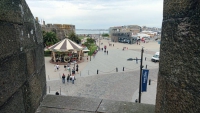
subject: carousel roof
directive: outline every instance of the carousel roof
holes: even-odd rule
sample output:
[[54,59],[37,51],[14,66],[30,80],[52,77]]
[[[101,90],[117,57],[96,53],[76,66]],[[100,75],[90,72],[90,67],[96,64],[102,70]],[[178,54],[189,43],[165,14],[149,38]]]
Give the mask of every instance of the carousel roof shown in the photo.
[[76,43],[69,39],[66,38],[53,45],[48,48],[51,50],[57,51],[61,51],[76,50],[81,50],[84,48],[82,47]]

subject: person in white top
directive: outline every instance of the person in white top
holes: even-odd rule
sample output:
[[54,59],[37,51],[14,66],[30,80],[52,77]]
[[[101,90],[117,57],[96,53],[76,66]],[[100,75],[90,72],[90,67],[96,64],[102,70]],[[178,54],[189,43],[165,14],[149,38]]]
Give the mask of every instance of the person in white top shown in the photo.
[[54,70],[56,73],[57,68],[55,64],[54,66]]
[[56,68],[58,71],[59,69],[59,65],[57,63]]
[[71,76],[72,80],[72,84],[74,84],[74,76]]

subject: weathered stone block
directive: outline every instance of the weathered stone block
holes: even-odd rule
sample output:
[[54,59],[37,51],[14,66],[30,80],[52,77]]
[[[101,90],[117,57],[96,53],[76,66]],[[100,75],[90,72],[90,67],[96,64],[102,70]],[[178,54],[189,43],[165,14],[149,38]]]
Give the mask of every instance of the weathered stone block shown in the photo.
[[14,95],[10,97],[8,102],[4,103],[6,104],[0,107],[0,112],[3,113],[26,113],[25,109],[24,108],[24,103],[22,90],[18,90]]
[[46,80],[44,60],[43,45],[43,41],[41,31],[41,27],[35,20],[28,6],[24,0],[1,0],[0,3],[0,37],[0,78],[1,76],[0,83],[0,111],[7,113],[7,112],[34,113],[37,108],[42,100],[44,95],[46,94]]
[[0,81],[0,98],[1,96],[0,102],[0,106],[10,97],[23,85],[26,80],[26,61],[25,54],[23,53],[20,54],[15,56],[14,54],[12,57],[2,60],[2,62],[0,64],[1,69],[0,74],[1,78]]

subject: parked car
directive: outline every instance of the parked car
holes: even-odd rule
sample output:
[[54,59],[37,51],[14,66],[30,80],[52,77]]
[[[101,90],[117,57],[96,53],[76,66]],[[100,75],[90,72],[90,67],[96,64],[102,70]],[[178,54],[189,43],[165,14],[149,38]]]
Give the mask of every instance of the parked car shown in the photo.
[[142,37],[146,40],[150,40],[150,37]]
[[151,59],[152,62],[159,62],[159,52],[156,52],[155,54]]

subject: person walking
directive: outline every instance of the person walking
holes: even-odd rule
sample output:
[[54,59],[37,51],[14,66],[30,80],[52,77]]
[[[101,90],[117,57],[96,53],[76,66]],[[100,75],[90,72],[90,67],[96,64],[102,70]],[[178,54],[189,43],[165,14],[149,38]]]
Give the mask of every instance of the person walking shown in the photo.
[[87,62],[88,60],[88,55],[87,57]]
[[72,84],[74,84],[74,80],[75,78],[72,74],[71,79],[72,77]]
[[108,49],[107,51],[107,56],[108,54]]
[[75,73],[75,68],[73,67],[72,71],[72,75],[76,74]]
[[70,74],[68,74],[67,78],[67,82],[69,82],[70,78]]
[[59,65],[57,63],[56,68],[58,72],[59,69]]
[[76,68],[77,74],[78,72],[78,67],[79,67],[77,63]]
[[66,72],[66,67],[68,66],[64,65],[64,69]]
[[62,78],[62,82],[65,83],[65,74],[63,72]]

